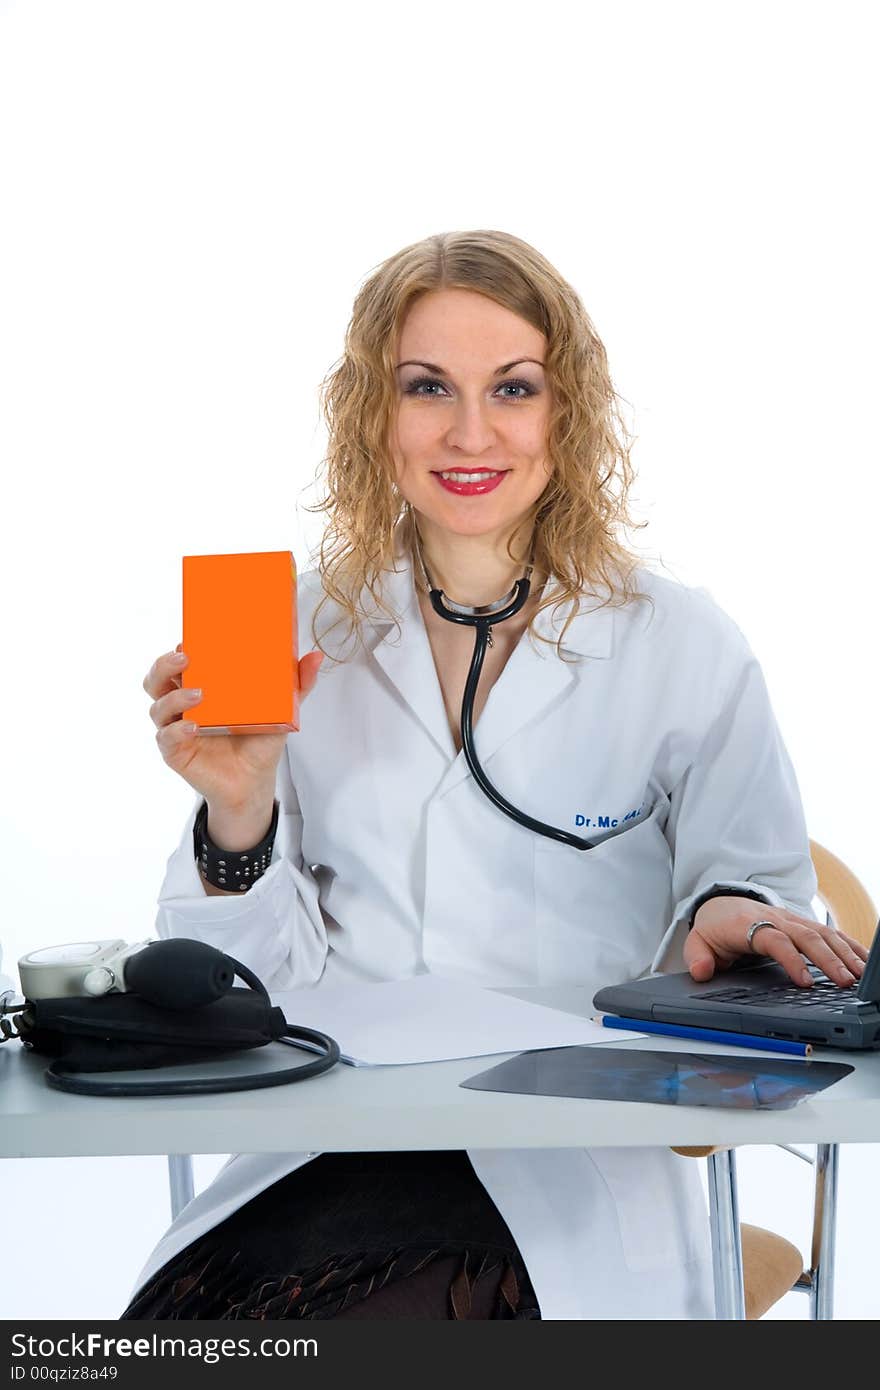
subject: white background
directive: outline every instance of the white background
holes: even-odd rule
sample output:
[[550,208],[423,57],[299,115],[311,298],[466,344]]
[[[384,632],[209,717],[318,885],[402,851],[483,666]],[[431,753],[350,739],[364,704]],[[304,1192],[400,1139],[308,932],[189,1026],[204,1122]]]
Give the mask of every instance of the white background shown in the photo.
[[[88,2],[0,4],[0,443],[3,467],[2,939],[8,968],[24,949],[87,937],[152,935],[158,886],[191,805],[191,790],[161,763],[141,681],[154,658],[180,641],[180,555],[290,548],[305,569],[322,519],[301,512],[325,447],[317,384],[339,355],[355,292],[372,267],[402,246],[438,230],[499,227],[533,243],[578,290],[602,338],[637,437],[635,515],[651,524],[630,539],[684,582],[705,586],[741,626],[759,657],[799,780],[811,835],[848,861],[880,902],[876,828],[877,260],[873,7],[866,3],[527,3],[303,7],[301,3]],[[8,1161],[2,1165],[3,1317],[114,1318],[168,1217],[164,1159]],[[880,1235],[874,1172],[880,1144],[843,1149],[837,1316],[875,1318],[880,1308],[873,1257]],[[743,1218],[782,1231],[808,1252],[810,1170],[782,1150],[739,1150]],[[771,1316],[804,1318],[808,1301],[792,1293]],[[222,1160],[198,1159],[201,1183]]]

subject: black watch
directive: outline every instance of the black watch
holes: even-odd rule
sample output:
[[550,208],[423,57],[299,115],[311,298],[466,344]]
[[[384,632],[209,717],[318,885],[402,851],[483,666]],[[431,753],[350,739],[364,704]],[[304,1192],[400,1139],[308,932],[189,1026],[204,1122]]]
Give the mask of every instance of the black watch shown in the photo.
[[767,905],[772,906],[766,896],[756,890],[748,890],[737,887],[721,886],[715,886],[699,896],[692,907],[689,922],[689,930],[693,928],[696,913],[703,904],[712,898],[720,896],[736,896],[749,898]]
[[231,891],[246,891],[269,868],[278,823],[279,803],[275,798],[271,824],[265,837],[256,845],[245,851],[233,851],[220,849],[212,842],[207,833],[207,823],[208,811],[207,802],[203,801],[196,816],[193,829],[194,851],[199,872],[204,881],[216,887]]

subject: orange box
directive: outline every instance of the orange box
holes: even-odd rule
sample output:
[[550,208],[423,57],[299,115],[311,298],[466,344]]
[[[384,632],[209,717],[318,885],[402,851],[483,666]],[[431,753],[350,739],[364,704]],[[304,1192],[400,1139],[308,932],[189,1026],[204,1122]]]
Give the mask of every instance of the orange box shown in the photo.
[[184,556],[182,561],[183,649],[189,660],[182,677],[183,688],[202,688],[202,702],[182,716],[196,724],[200,735],[299,731],[298,647],[295,561],[291,551],[275,552]]

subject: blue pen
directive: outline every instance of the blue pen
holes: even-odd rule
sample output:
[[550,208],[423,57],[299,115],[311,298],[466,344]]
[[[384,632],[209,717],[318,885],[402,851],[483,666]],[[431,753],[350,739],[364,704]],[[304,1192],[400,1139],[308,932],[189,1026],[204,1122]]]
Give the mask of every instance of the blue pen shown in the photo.
[[809,1057],[813,1053],[811,1044],[701,1028],[662,1022],[641,1020],[606,1014],[593,1019],[604,1027],[630,1030],[711,1042],[731,1044],[738,1047],[757,1049],[804,1057]]

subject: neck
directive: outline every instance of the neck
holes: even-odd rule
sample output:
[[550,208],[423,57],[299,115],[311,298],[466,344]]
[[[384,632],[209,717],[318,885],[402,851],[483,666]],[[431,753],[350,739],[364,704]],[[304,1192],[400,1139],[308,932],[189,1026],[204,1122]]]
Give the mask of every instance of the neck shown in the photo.
[[[459,604],[473,606],[493,603],[509,592],[523,575],[529,562],[530,538],[520,542],[516,552],[518,558],[513,562],[507,550],[507,537],[462,536],[449,533],[418,517],[418,527],[422,555],[432,584],[443,591],[446,597]],[[424,583],[420,565],[416,561],[415,572],[417,585],[421,587]],[[533,592],[537,588],[533,574]]]

